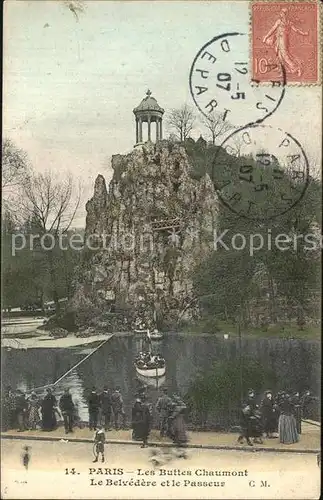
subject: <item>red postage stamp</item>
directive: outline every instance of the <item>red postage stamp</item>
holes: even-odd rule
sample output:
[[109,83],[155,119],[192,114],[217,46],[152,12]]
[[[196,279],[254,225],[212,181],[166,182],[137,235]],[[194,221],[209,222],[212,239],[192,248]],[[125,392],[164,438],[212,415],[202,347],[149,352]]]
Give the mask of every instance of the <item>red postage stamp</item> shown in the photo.
[[287,83],[316,84],[319,80],[318,27],[318,4],[314,2],[299,1],[289,2],[271,2],[256,1],[251,4],[252,38],[252,71],[253,79],[262,82],[275,81],[284,70]]

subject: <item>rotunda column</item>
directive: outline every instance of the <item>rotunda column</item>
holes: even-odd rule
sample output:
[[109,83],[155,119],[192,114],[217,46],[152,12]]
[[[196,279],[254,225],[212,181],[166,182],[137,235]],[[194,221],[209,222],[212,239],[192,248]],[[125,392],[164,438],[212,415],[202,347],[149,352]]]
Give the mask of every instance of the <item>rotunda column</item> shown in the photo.
[[148,123],[148,141],[151,141],[151,118],[149,114],[147,121]]
[[136,144],[138,144],[139,140],[139,129],[138,118],[136,118]]
[[156,142],[159,141],[159,118],[156,118]]
[[142,119],[140,116],[139,121],[139,142],[142,142]]

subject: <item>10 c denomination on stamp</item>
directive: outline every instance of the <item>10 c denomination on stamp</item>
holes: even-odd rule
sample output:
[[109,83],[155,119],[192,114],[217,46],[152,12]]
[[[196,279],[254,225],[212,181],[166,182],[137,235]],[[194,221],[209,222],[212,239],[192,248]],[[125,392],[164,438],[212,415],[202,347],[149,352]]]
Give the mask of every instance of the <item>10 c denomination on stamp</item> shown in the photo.
[[288,2],[273,2],[255,1],[251,5],[252,78],[261,82],[268,82],[278,77],[283,66],[285,70],[287,83],[313,84],[319,83],[319,64],[320,60],[318,38],[318,3],[298,1]]

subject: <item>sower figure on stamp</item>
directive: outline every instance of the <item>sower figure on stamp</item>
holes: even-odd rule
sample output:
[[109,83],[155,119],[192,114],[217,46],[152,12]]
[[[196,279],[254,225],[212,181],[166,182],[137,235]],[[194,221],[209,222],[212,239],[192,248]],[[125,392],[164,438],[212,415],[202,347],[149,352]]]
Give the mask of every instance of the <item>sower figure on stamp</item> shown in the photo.
[[100,405],[100,398],[96,391],[95,387],[93,387],[89,397],[88,399],[89,419],[89,429],[92,430],[96,430],[97,428],[98,420]]
[[308,32],[304,32],[295,26],[288,18],[288,12],[287,8],[282,8],[279,18],[263,39],[263,42],[269,45],[273,45],[278,59],[282,65],[288,72],[297,74],[297,76],[301,76],[302,72],[300,61],[290,53],[290,41],[291,31],[292,31],[303,36],[308,36]]
[[167,389],[165,388],[163,389],[162,390],[163,394],[158,399],[156,405],[156,409],[159,414],[160,424],[160,436],[163,437],[167,434],[168,426],[168,421],[171,409],[172,404],[172,400],[171,399],[167,394]]
[[115,429],[118,430],[119,428],[119,418],[121,418],[121,428],[125,428],[125,414],[123,404],[123,399],[118,386],[114,391],[111,396],[112,407],[114,416]]
[[101,454],[101,460],[103,463],[105,459],[104,455],[105,434],[103,430],[101,425],[99,425],[94,437],[94,450],[95,458],[92,462],[97,462],[99,457],[99,454]]
[[102,413],[102,418],[103,422],[101,422],[104,426],[105,431],[110,430],[110,427],[112,408],[111,391],[106,386],[100,396],[100,400]]
[[64,389],[64,393],[61,397],[59,403],[59,407],[61,411],[63,417],[65,430],[65,433],[73,432],[73,425],[74,407],[74,403],[73,403],[71,395],[68,388]]

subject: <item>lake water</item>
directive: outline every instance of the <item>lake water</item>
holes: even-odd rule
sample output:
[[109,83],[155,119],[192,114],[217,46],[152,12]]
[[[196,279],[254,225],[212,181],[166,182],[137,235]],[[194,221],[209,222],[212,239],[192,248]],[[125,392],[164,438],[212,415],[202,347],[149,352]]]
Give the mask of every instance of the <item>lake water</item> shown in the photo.
[[[99,391],[106,385],[111,388],[119,385],[125,401],[125,409],[129,420],[133,399],[142,383],[137,377],[133,361],[141,346],[140,339],[130,335],[115,336],[63,380],[55,389],[55,396],[60,397],[64,387],[69,387],[74,400],[78,403],[81,420],[88,421],[86,394],[94,385]],[[190,385],[196,378],[197,374],[210,369],[215,361],[239,360],[239,343],[237,338],[224,339],[222,335],[203,335],[199,336],[168,333],[162,341],[154,344],[156,352],[160,352],[166,360],[166,375],[164,385],[173,393],[178,393],[184,396]],[[260,361],[264,367],[270,368],[277,374],[280,387],[269,387],[273,389],[286,388],[302,391],[309,387],[314,393],[319,394],[320,374],[320,343],[315,341],[272,339],[256,339],[250,337],[242,339],[242,350],[244,355]],[[2,374],[3,386],[10,385],[28,391],[35,387],[51,384],[90,352],[87,347],[60,349],[52,348],[48,349],[42,348],[24,350],[16,349],[3,349],[3,370]],[[155,388],[148,388],[149,398],[153,403],[156,399],[159,391]]]

